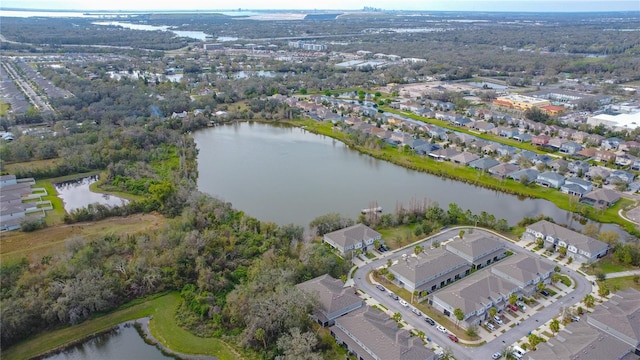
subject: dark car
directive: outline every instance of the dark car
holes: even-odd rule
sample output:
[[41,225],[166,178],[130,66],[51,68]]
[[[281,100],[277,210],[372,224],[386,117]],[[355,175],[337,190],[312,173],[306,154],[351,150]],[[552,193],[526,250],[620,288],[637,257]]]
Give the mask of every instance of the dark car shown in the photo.
[[425,317],[425,323],[426,321],[429,325],[434,326],[435,326],[435,321],[428,317]]
[[459,340],[456,336],[452,334],[448,334],[449,339],[457,343]]
[[396,294],[391,292],[390,294],[389,292],[389,295],[392,299],[397,300],[399,300],[398,294],[397,296]]
[[542,290],[540,293],[545,296],[547,297],[551,295],[550,294],[547,290]]
[[385,291],[386,290],[383,285],[378,284],[377,286],[376,284],[376,288],[381,291]]
[[381,245],[378,249],[380,252],[384,252],[388,251],[388,249],[385,245]]

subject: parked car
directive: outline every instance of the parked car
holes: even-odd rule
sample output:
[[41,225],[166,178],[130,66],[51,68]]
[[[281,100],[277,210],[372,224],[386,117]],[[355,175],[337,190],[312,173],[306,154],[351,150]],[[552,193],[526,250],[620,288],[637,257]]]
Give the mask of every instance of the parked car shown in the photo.
[[544,296],[546,297],[550,296],[550,293],[546,290],[542,290],[540,293]]
[[377,286],[376,284],[376,288],[381,291],[385,291],[386,290],[383,285],[378,284]]
[[422,316],[422,314],[417,308],[413,308],[412,311],[412,312],[418,316]]
[[399,300],[399,298],[395,293],[391,292],[390,291],[389,295],[392,299],[397,300],[395,301]]
[[497,352],[492,355],[492,359],[497,360],[495,359],[500,359],[502,356],[503,355],[499,352]]
[[429,325],[433,326],[435,325],[435,321],[432,319],[428,317],[425,317],[425,323],[426,321]]
[[508,304],[507,307],[513,311],[516,312],[518,311],[518,307],[517,306],[512,304]]
[[449,339],[450,339],[455,342],[457,343],[459,340],[456,336],[452,334],[448,334]]
[[399,303],[403,306],[407,307],[409,305],[408,302],[407,302],[403,299],[399,299]]
[[490,331],[491,331],[495,330],[495,326],[492,324],[488,322],[486,324],[486,328]]
[[526,311],[527,309],[526,305],[521,301],[519,301],[515,304],[518,306],[523,310],[521,311]]
[[443,325],[438,325],[437,328],[437,330],[443,333],[447,333],[447,329],[442,326]]
[[579,322],[580,320],[580,316],[574,315],[572,315],[571,318],[571,320],[575,322]]
[[493,319],[496,324],[500,325],[504,324],[503,323],[502,319],[497,316],[494,316]]
[[384,252],[388,251],[388,249],[385,245],[381,245],[378,249],[380,252]]

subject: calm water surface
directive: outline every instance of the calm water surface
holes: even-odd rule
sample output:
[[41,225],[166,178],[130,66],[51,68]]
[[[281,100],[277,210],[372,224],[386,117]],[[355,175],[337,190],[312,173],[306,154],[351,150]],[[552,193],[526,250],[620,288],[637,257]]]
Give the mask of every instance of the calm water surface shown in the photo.
[[64,182],[56,183],[54,185],[59,197],[63,200],[64,205],[64,209],[68,212],[81,208],[93,203],[99,203],[104,205],[117,206],[126,204],[128,201],[113,195],[92,192],[89,187],[90,185],[98,180],[98,176],[92,176]]
[[84,360],[88,359],[95,360],[124,360],[129,359],[134,360],[153,360],[174,359],[174,358],[163,354],[155,346],[146,344],[133,326],[123,324],[118,326],[117,330],[99,336],[68,349],[63,352],[44,358],[46,360]]
[[514,224],[526,216],[546,215],[551,216],[559,223],[570,223],[579,227],[578,223],[572,219],[571,214],[558,208],[549,201],[534,199],[521,200],[517,197],[407,169],[361,154],[330,138],[310,133],[302,129],[289,127],[279,127],[268,124],[245,122],[205,129],[193,134],[199,150],[198,163],[199,175],[198,186],[201,191],[230,202],[236,207],[261,220],[272,221],[281,224],[293,223],[306,226],[316,217],[331,212],[337,212],[355,219],[362,208],[368,208],[374,202],[383,207],[385,213],[393,211],[399,203],[407,205],[412,201],[421,201],[426,198],[436,201],[441,207],[448,208],[448,204],[453,203],[477,213],[485,211]]

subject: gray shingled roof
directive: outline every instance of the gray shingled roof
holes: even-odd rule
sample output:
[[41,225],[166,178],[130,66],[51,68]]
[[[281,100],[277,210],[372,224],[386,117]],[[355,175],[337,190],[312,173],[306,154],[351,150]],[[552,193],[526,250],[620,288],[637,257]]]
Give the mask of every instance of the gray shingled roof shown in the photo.
[[409,256],[405,259],[401,259],[390,267],[390,271],[394,272],[415,283],[421,283],[427,279],[436,278],[455,270],[459,269],[466,264],[469,267],[466,260],[440,247],[415,256]]
[[488,254],[500,249],[505,249],[505,245],[500,241],[494,238],[489,237],[480,233],[475,234],[465,234],[462,239],[457,239],[446,244],[446,249],[450,251],[450,249],[456,250],[468,256],[473,261],[475,261],[482,257],[486,256]]
[[378,237],[381,235],[379,233],[363,224],[357,224],[352,226],[335,231],[324,235],[326,237],[337,244],[343,247],[347,247],[363,240]]
[[542,220],[538,222],[530,225],[527,228],[545,235],[550,235],[555,238],[560,239],[566,242],[570,245],[574,245],[579,249],[585,250],[592,254],[596,253],[609,245],[603,242],[558,225],[545,220]]
[[514,283],[506,280],[494,275],[488,271],[478,272],[459,281],[433,294],[434,301],[437,298],[454,308],[459,308],[466,314],[480,309],[484,307],[495,299],[501,296],[507,296],[510,292],[518,290],[518,286]]
[[591,327],[584,322],[574,322],[569,324],[559,332],[556,336],[549,339],[547,343],[543,343],[538,346],[536,351],[531,351],[527,352],[528,358],[532,360],[567,359],[585,360],[598,359],[616,359],[629,351],[630,346],[608,334],[599,331]]
[[[369,307],[366,307],[336,320],[336,325],[331,328],[334,332],[339,329],[341,339],[350,335],[357,338],[362,344],[379,358],[387,360],[397,360],[430,359],[434,357],[434,352],[424,346],[419,338],[415,337],[411,337],[408,331],[403,329],[398,329],[396,322],[392,320],[384,313]],[[346,329],[349,334],[344,333],[340,327]],[[364,354],[364,352],[358,352],[359,355]]]
[[491,272],[499,276],[505,275],[525,284],[537,278],[538,276],[552,271],[555,267],[553,263],[544,260],[521,254],[515,254],[496,264],[491,268]]
[[315,295],[319,301],[324,315],[331,314],[341,309],[344,309],[357,303],[362,303],[362,299],[355,295],[352,288],[345,288],[342,281],[334,278],[327,274],[326,274],[296,285],[296,286],[302,290],[311,293]]
[[636,347],[640,345],[640,291],[630,288],[630,289],[619,291],[607,302],[596,307],[593,313],[588,315],[588,321],[592,326],[599,327],[603,325],[620,333],[629,338],[620,340],[627,342],[630,338],[633,342],[628,344]]

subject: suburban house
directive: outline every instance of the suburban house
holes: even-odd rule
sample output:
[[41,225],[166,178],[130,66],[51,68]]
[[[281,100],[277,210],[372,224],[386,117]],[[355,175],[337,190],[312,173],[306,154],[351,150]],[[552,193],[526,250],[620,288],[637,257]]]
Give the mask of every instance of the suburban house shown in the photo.
[[635,175],[629,172],[621,170],[613,170],[607,179],[608,183],[612,183],[616,181],[621,181],[628,184],[632,182],[635,178]]
[[398,328],[397,323],[384,313],[370,307],[366,307],[336,320],[335,325],[330,328],[331,332],[337,343],[343,346],[359,360],[434,360],[438,357],[433,351],[425,346],[419,337],[413,336],[407,330]]
[[455,156],[461,153],[455,149],[451,147],[447,147],[449,148],[444,148],[434,151],[431,152],[427,155],[432,158],[438,160],[449,160],[454,156]]
[[416,254],[402,258],[389,267],[389,272],[395,276],[394,282],[399,286],[403,287],[412,293],[415,291],[423,291],[432,292],[453,282],[462,278],[470,273],[471,267],[468,261],[458,256],[442,247],[440,247],[416,255]]
[[553,172],[545,172],[538,175],[535,181],[538,184],[547,187],[559,189],[563,185],[565,180],[563,176],[557,173]]
[[357,224],[352,226],[328,233],[323,236],[323,242],[327,243],[339,251],[343,254],[351,250],[356,250],[361,249],[362,251],[366,251],[373,246],[375,240],[381,240],[381,234],[363,224]]
[[579,262],[588,262],[595,261],[607,254],[609,247],[607,243],[592,238],[582,234],[545,220],[542,220],[528,226],[522,238],[528,237],[527,240],[534,240],[537,238],[541,238],[551,244],[555,247],[567,247],[567,255],[572,257]]
[[319,301],[320,307],[310,316],[321,325],[325,327],[333,325],[336,319],[344,315],[360,308],[364,305],[363,300],[355,294],[353,288],[345,287],[342,281],[334,278],[327,274],[323,275],[296,285],[300,289],[310,294]]
[[466,165],[475,160],[479,159],[479,156],[465,151],[457,155],[451,157],[451,161],[459,164]]
[[532,182],[536,180],[539,174],[538,170],[532,169],[523,169],[514,172],[508,175],[508,177],[516,181],[521,182],[526,182],[527,184]]
[[581,197],[586,194],[593,190],[593,184],[589,181],[574,177],[565,180],[565,183],[561,187],[561,192],[574,196]]
[[621,197],[619,193],[613,190],[609,189],[601,188],[602,189],[597,189],[586,194],[582,197],[580,201],[596,208],[606,208],[614,205]]
[[467,165],[477,170],[479,170],[485,172],[489,170],[491,168],[499,164],[500,164],[500,162],[493,158],[489,157],[485,157],[469,162]]
[[506,248],[501,240],[486,236],[480,233],[465,234],[462,239],[452,241],[445,245],[446,250],[462,258],[468,262],[473,269],[479,269],[499,260],[506,256]]
[[584,161],[578,160],[574,161],[573,161],[568,164],[568,168],[569,172],[576,174],[580,174],[584,175],[588,172],[590,167],[589,163]]
[[504,179],[511,174],[519,170],[519,166],[509,163],[501,163],[489,169],[489,173],[494,176],[501,179]]
[[637,359],[640,354],[640,327],[637,320],[640,315],[640,292],[631,288],[616,292],[611,299],[595,308],[593,312],[586,315],[586,321],[572,322],[562,329],[555,337],[551,337],[547,342],[538,345],[537,350],[525,353],[525,360],[567,359]]

